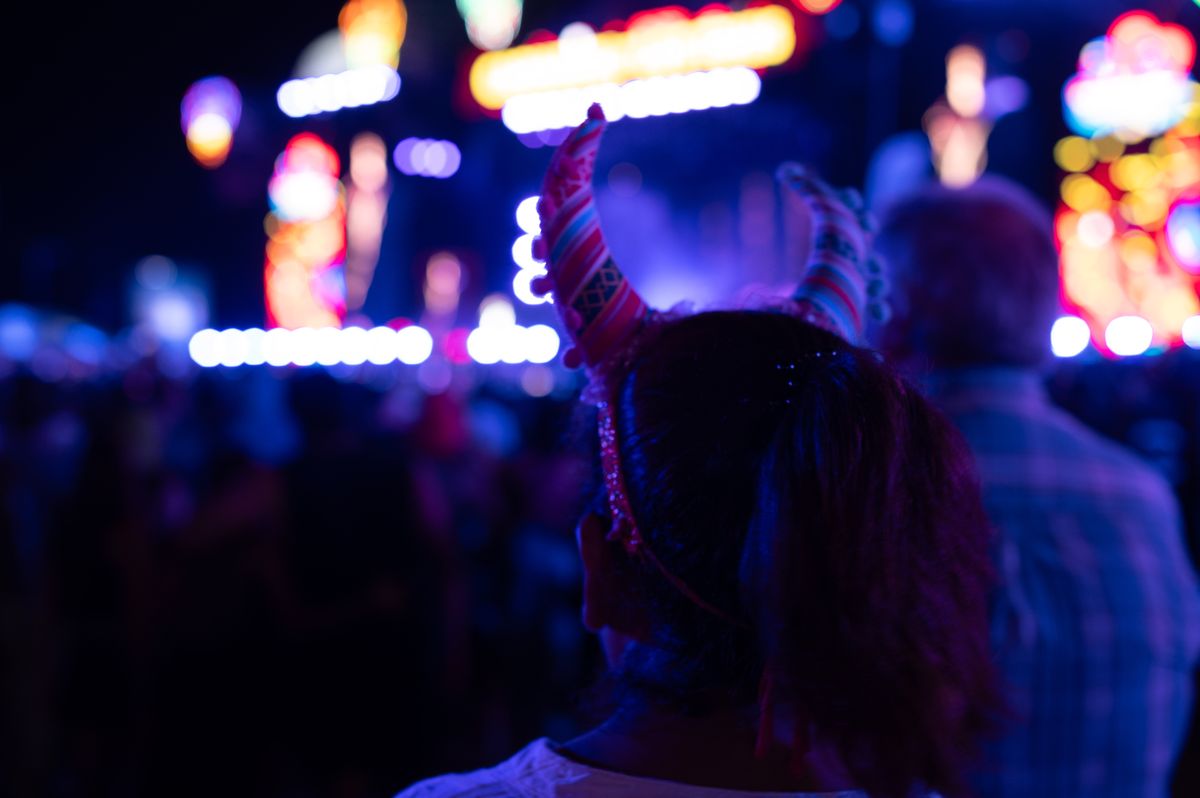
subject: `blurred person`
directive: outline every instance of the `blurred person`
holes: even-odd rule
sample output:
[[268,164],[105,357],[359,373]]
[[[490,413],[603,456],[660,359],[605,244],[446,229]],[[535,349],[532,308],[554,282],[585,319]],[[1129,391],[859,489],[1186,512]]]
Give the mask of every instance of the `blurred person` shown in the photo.
[[988,764],[973,780],[981,797],[1164,796],[1192,706],[1191,677],[1200,637],[1200,595],[1181,537],[1178,509],[1167,483],[1137,457],[1096,434],[1051,404],[1041,382],[1051,326],[1058,312],[1058,269],[1050,217],[1023,188],[991,177],[967,189],[927,188],[890,209],[877,244],[892,268],[894,317],[883,333],[883,349],[924,377],[932,398],[962,430],[975,456],[989,515],[1000,536],[995,557],[1002,583],[992,607],[991,640],[1015,716],[1004,734],[988,747]]
[[783,171],[788,187],[804,194],[817,225],[812,263],[794,300],[774,309],[685,314],[649,311],[610,258],[595,216],[590,182],[604,116],[594,106],[587,121],[560,148],[547,177],[541,209],[549,274],[538,286],[551,291],[575,344],[567,364],[587,364],[599,431],[599,485],[592,508],[576,526],[584,574],[584,624],[600,635],[611,669],[616,709],[601,726],[561,745],[540,739],[495,769],[433,779],[405,790],[401,796],[598,795],[719,796],[789,794],[908,796],[928,790],[964,795],[959,772],[998,707],[986,637],[989,532],[963,442],[939,413],[857,341],[866,307],[865,238],[855,213],[835,194],[797,168]]

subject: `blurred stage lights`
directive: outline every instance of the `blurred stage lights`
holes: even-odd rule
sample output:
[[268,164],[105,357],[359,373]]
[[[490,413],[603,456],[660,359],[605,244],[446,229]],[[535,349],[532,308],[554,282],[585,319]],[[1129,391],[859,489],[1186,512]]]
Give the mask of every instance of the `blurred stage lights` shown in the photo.
[[461,164],[461,151],[453,142],[441,140],[413,138],[407,138],[398,143],[393,152],[393,160],[397,168],[405,175],[438,178],[449,178],[457,172]]
[[315,77],[290,80],[281,85],[277,93],[277,103],[281,111],[290,117],[295,118],[384,102],[391,100],[399,93],[401,82],[399,75],[389,66],[377,64],[343,72]]
[[508,100],[501,112],[503,122],[513,133],[522,134],[573,127],[585,120],[588,107],[594,102],[600,103],[609,121],[631,118],[643,118],[749,104],[757,99],[761,90],[761,80],[753,68],[733,67],[680,75],[635,79],[621,85],[611,84],[521,95]]
[[[190,338],[188,349],[192,361],[203,368],[269,365],[277,367],[295,366],[299,367],[372,364],[382,366],[397,363],[416,366],[425,363],[433,353],[433,336],[421,326],[409,325],[397,331],[387,327],[363,328],[298,328],[201,330]],[[466,340],[467,353],[472,361],[481,365],[508,364],[547,364],[557,356],[560,348],[560,335],[550,326],[539,324],[528,327],[491,321],[470,332]]]
[[382,327],[367,329],[352,327],[340,329],[331,327],[321,328],[226,330],[204,329],[192,336],[188,346],[190,356],[197,365],[207,368],[219,366],[232,367],[256,365],[287,366],[387,364],[398,362],[406,365],[419,365],[429,359],[433,350],[433,337],[422,327],[411,325],[398,330]]
[[715,4],[694,14],[676,6],[639,12],[625,23],[613,22],[598,33],[581,24],[569,25],[558,38],[482,54],[471,65],[468,84],[474,100],[485,110],[498,111],[520,96],[576,89],[591,90],[659,77],[675,76],[739,67],[757,70],[784,64],[795,54],[797,42],[795,16],[781,5],[762,5],[735,11]]
[[1065,304],[1090,324],[1094,346],[1109,355],[1126,356],[1162,351],[1182,343],[1186,321],[1200,312],[1196,290],[1200,267],[1200,202],[1193,191],[1200,177],[1200,87],[1189,75],[1195,60],[1195,36],[1178,25],[1165,24],[1146,11],[1120,15],[1104,36],[1082,47],[1077,74],[1067,83],[1063,96],[1066,121],[1079,135],[1064,136],[1055,146],[1054,159],[1064,172],[1055,223]]
[[1051,331],[1051,346],[1054,356],[1061,358],[1069,358],[1077,356],[1085,351],[1090,344],[1091,334],[1089,326],[1084,319],[1074,316],[1065,316],[1056,320]]

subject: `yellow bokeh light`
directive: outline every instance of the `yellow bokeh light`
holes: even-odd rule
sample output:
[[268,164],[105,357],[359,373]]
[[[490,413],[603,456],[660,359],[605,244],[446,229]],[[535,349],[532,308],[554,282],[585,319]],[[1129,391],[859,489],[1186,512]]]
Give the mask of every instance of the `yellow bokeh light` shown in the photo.
[[351,69],[385,64],[393,69],[398,66],[400,49],[405,37],[407,25],[407,13],[404,3],[399,0],[349,0],[339,14],[338,22],[342,37],[347,64]]
[[1117,264],[1115,254],[1111,248],[1094,249],[1067,243],[1062,250],[1062,270],[1063,288],[1073,301],[1086,308],[1095,316],[1110,318],[1121,315],[1127,300],[1115,281]]
[[1074,210],[1081,212],[1107,210],[1111,205],[1111,197],[1107,189],[1091,177],[1081,174],[1073,174],[1065,178],[1061,186],[1061,195],[1065,204]]
[[1092,152],[1097,161],[1107,163],[1113,161],[1122,155],[1125,150],[1125,144],[1121,141],[1114,137],[1108,136],[1092,140],[1091,143]]
[[1054,155],[1055,161],[1062,170],[1069,172],[1084,172],[1090,169],[1096,163],[1089,140],[1078,136],[1069,136],[1060,140],[1055,146]]
[[1170,186],[1179,189],[1184,189],[1200,184],[1200,148],[1195,148],[1173,153],[1161,159],[1160,165],[1166,181]]
[[1076,236],[1080,214],[1070,211],[1066,211],[1059,214],[1055,223],[1057,237],[1060,242],[1066,243],[1072,241]]
[[1156,160],[1152,155],[1146,154],[1124,155],[1114,162],[1110,170],[1110,176],[1115,186],[1126,191],[1137,191],[1150,188],[1159,183],[1161,176]]
[[1158,247],[1151,237],[1140,231],[1133,231],[1122,238],[1118,247],[1121,259],[1126,265],[1128,269],[1134,272],[1147,272],[1156,268],[1158,260]]
[[1151,231],[1161,228],[1165,222],[1169,207],[1169,200],[1166,192],[1159,189],[1147,189],[1139,191],[1127,193],[1122,199],[1119,206],[1121,214],[1130,223]]
[[214,168],[224,163],[231,148],[233,133],[232,127],[226,118],[216,113],[204,113],[199,115],[189,124],[186,135],[187,148],[200,164],[208,168]]

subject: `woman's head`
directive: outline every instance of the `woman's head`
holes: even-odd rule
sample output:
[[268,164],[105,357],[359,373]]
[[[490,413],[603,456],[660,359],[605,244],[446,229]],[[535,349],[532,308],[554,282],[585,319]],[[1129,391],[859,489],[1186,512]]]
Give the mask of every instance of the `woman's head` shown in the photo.
[[[737,619],[730,623],[689,598],[658,570],[609,543],[600,558],[584,544],[592,584],[587,591],[591,626],[613,626],[639,641],[627,649],[617,670],[628,697],[698,714],[729,706],[754,707],[765,680],[777,716],[835,748],[851,774],[866,788],[898,794],[913,783],[953,791],[958,766],[995,706],[984,621],[988,574],[987,529],[966,451],[945,420],[871,353],[788,314],[742,311],[705,313],[661,324],[650,331],[616,393],[616,421],[626,488],[638,530],[661,565],[701,599]],[[803,748],[810,736],[801,730],[790,744]]]

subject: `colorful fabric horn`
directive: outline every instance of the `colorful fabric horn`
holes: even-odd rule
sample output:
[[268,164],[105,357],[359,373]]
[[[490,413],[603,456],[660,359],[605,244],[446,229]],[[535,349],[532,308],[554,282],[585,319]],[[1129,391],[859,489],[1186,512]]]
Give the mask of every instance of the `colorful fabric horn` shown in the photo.
[[535,255],[547,262],[547,275],[532,284],[536,291],[552,293],[564,325],[576,346],[563,358],[567,365],[587,364],[592,383],[585,395],[597,403],[601,461],[612,525],[608,539],[621,544],[627,552],[654,567],[676,590],[699,607],[731,623],[742,625],[739,619],[704,600],[659,560],[639,530],[628,496],[623,473],[615,406],[621,371],[640,331],[648,324],[670,316],[651,312],[614,262],[601,232],[595,207],[592,181],[598,148],[606,122],[599,104],[590,107],[586,121],[571,133],[555,153],[546,176],[538,208],[542,226],[541,237],[535,243]]
[[538,208],[543,226],[537,253],[547,260],[547,277],[536,284],[534,288],[552,292],[564,324],[575,344],[576,354],[567,358],[568,365],[579,365],[579,360],[594,368],[624,348],[646,319],[648,308],[613,260],[602,233],[596,211],[592,181],[599,144],[606,122],[600,106],[595,103],[589,110],[587,120],[566,139],[556,152],[546,175]]
[[885,321],[889,312],[884,299],[886,288],[880,265],[869,255],[873,228],[872,220],[864,208],[861,196],[852,189],[837,192],[802,166],[788,162],[778,169],[777,178],[794,202],[809,213],[812,220],[812,243],[802,279],[793,296],[799,314],[855,344],[861,344],[867,316],[879,321]]

